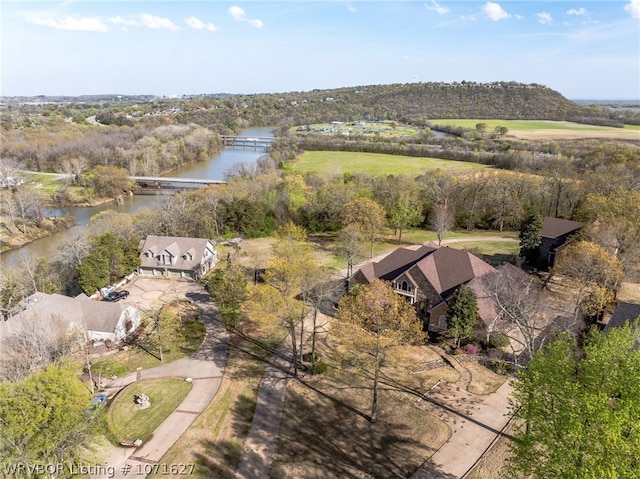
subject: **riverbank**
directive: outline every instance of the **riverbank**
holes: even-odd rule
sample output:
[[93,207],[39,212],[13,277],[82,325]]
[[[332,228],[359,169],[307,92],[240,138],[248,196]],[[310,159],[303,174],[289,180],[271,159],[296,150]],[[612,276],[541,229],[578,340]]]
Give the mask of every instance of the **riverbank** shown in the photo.
[[27,244],[53,234],[70,228],[76,225],[76,219],[72,216],[56,216],[54,217],[46,217],[41,220],[38,226],[32,223],[28,223],[21,225],[22,231],[16,228],[16,233],[11,234],[11,231],[7,225],[8,219],[4,217],[0,217],[0,226],[2,229],[2,234],[0,237],[0,252],[8,251],[21,248]]

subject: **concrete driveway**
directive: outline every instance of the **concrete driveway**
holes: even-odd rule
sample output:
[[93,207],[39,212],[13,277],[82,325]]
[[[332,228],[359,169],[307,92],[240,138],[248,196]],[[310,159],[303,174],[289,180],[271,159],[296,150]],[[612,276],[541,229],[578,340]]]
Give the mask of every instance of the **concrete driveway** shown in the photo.
[[193,385],[191,390],[183,401],[140,447],[116,447],[104,463],[97,468],[98,473],[90,475],[93,479],[133,477],[140,478],[157,469],[162,457],[205,409],[214,397],[220,385],[226,362],[228,333],[219,318],[217,310],[203,286],[197,282],[177,279],[151,278],[138,277],[127,285],[131,295],[124,301],[144,309],[161,301],[171,301],[184,298],[194,303],[199,309],[206,328],[206,336],[199,350],[190,356],[173,362],[148,369],[134,372],[114,380],[107,386],[106,391],[111,397],[127,386],[137,381],[148,379],[168,377],[190,379]]
[[140,276],[134,276],[133,280],[123,287],[130,292],[129,297],[123,300],[124,303],[133,305],[142,310],[146,309],[152,306],[174,301],[195,294],[202,293],[206,294],[202,285],[196,281],[184,279]]

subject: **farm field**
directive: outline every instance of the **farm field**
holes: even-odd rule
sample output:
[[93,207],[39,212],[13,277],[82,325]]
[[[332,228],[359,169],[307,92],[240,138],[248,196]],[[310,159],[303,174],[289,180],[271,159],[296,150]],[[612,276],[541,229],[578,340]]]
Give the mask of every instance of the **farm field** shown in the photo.
[[444,119],[432,121],[436,124],[474,128],[477,123],[487,123],[489,133],[493,131],[496,126],[504,126],[508,128],[507,136],[514,136],[527,139],[556,138],[576,139],[581,138],[599,138],[629,140],[640,140],[640,125],[627,125],[623,128],[617,128],[576,123],[565,121],[531,120],[506,120],[484,119]]
[[410,174],[414,175],[423,173],[428,170],[439,169],[451,172],[463,172],[489,168],[488,166],[477,163],[429,158],[424,158],[374,153],[329,151],[308,151],[299,156],[292,166],[292,170],[301,174],[313,172],[318,174],[341,175],[345,173],[365,173],[375,175],[404,174]]

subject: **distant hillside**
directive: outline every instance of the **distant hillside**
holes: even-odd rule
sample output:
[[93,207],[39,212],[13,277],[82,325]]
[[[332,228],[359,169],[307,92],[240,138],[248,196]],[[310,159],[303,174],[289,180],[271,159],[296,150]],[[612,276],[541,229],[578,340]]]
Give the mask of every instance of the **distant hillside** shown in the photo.
[[99,118],[124,117],[150,122],[161,116],[176,116],[180,123],[196,123],[216,130],[223,124],[235,130],[247,126],[273,125],[288,126],[338,121],[375,120],[393,120],[424,126],[435,120],[447,118],[542,120],[561,120],[620,127],[625,123],[640,124],[640,113],[630,109],[612,108],[608,105],[585,105],[570,101],[557,92],[542,85],[511,82],[477,83],[464,81],[460,83],[420,83],[362,86],[300,92],[243,95],[217,93],[170,98],[145,95],[87,95],[80,97],[5,97],[0,104],[0,109],[5,109],[12,104],[18,103],[23,113],[33,112],[27,108],[42,108],[61,109],[66,117],[73,116],[79,109],[84,116],[95,115]]
[[[456,83],[422,83],[378,85],[275,94],[239,95],[226,98],[227,106],[232,98],[240,116],[246,118],[250,124],[274,124],[284,122],[291,124],[306,124],[330,121],[377,120],[395,120],[422,125],[431,120],[446,118],[565,120],[620,127],[628,118],[622,118],[611,109],[580,105],[567,99],[557,92],[542,85],[501,82],[483,84],[472,82]],[[640,121],[638,117],[632,122]]]

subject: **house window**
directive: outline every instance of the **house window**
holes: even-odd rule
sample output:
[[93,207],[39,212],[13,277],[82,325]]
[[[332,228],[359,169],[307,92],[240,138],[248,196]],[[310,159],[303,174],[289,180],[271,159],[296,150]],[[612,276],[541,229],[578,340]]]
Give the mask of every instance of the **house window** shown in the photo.
[[401,289],[404,291],[409,291],[408,283],[404,280],[403,280],[401,284]]

